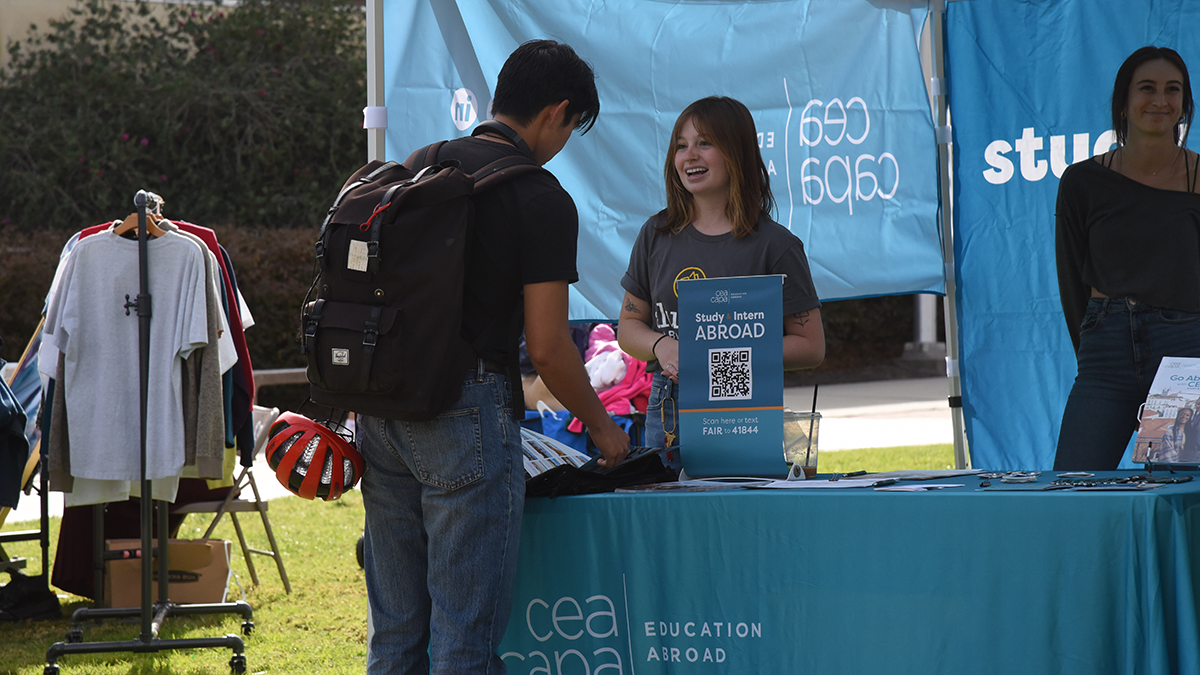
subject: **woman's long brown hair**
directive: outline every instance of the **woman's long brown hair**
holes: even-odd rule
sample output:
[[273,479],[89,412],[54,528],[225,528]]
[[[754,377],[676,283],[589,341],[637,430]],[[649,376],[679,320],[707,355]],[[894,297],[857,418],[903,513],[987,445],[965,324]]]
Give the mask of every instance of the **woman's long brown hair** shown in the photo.
[[667,201],[661,231],[679,232],[695,219],[695,204],[692,196],[683,185],[674,166],[677,143],[683,125],[690,120],[700,134],[716,147],[726,162],[730,183],[730,194],[725,213],[733,223],[732,235],[739,238],[751,234],[761,216],[769,216],[774,207],[767,171],[759,151],[756,131],[752,115],[745,105],[733,98],[712,96],[692,103],[680,114],[673,127],[664,169]]

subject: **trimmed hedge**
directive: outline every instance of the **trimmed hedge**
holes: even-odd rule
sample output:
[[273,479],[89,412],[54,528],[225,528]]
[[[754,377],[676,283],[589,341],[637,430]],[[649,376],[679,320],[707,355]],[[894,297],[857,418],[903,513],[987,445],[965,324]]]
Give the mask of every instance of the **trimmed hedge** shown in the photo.
[[355,0],[242,0],[235,10],[210,5],[80,0],[67,16],[7,47],[11,60],[0,76],[0,284],[5,300],[0,306],[0,359],[17,360],[37,324],[62,246],[75,230],[133,212],[132,195],[144,188],[165,198],[164,214],[214,228],[231,255],[243,293],[258,323],[250,332],[251,357],[258,369],[302,366],[295,341],[298,307],[312,275],[312,243],[321,218],[343,180],[366,159],[360,109],[366,99],[364,13]]
[[[251,357],[256,368],[279,368],[304,366],[297,341],[300,305],[311,282],[313,269],[313,246],[318,227],[297,229],[218,227],[213,228],[232,259],[239,287],[255,320],[255,326],[247,331]],[[17,361],[36,326],[63,246],[69,235],[51,231],[28,232],[0,227],[0,260],[0,288],[5,289],[4,302],[0,304],[0,336],[5,343],[0,355],[6,360]]]
[[[318,228],[287,229],[255,227],[243,228],[226,226],[214,228],[220,241],[230,255],[241,291],[256,323],[247,332],[247,342],[255,369],[304,367],[304,361],[299,352],[298,334],[300,305],[312,279],[313,247]],[[12,228],[0,228],[0,288],[5,289],[5,301],[0,304],[0,336],[5,342],[0,357],[11,362],[19,359],[39,321],[45,295],[51,283],[61,249],[69,235],[48,231],[19,232]],[[259,403],[293,409],[303,403],[306,393],[303,387],[272,387],[263,391]]]
[[193,4],[177,5],[81,0],[64,19],[52,21],[48,30],[7,46],[12,59],[0,77],[0,225],[27,230],[47,228],[74,231],[98,221],[128,215],[137,189],[151,190],[166,198],[166,214],[207,225],[308,226],[320,216],[343,179],[366,160],[360,110],[366,98],[364,14],[353,0],[245,0],[235,9]]

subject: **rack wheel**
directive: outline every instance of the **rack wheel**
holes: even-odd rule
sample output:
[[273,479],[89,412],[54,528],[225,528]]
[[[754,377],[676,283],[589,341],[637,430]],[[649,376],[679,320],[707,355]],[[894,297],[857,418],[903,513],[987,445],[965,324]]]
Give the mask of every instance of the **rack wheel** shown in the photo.
[[242,631],[245,636],[251,635],[253,631],[255,626],[252,621],[245,621],[242,625]]
[[68,643],[79,643],[83,642],[83,631],[79,628],[73,628],[67,632],[65,640]]
[[230,667],[232,673],[239,675],[246,673],[247,664],[244,654],[234,654],[230,660]]
[[43,675],[59,675],[59,667],[55,664],[51,664],[44,667]]

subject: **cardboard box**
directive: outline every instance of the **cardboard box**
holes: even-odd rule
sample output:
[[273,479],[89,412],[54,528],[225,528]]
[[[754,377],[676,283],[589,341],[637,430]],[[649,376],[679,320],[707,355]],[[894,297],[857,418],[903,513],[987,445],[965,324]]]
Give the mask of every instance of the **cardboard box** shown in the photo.
[[[231,542],[217,539],[195,540],[170,539],[168,545],[169,578],[168,583],[168,599],[179,604],[188,604],[224,602],[230,577]],[[105,588],[105,604],[110,607],[139,607],[141,603],[142,558],[108,561]],[[141,539],[116,539],[106,541],[107,551],[141,549]],[[153,595],[152,602],[159,600],[157,559],[152,562]]]

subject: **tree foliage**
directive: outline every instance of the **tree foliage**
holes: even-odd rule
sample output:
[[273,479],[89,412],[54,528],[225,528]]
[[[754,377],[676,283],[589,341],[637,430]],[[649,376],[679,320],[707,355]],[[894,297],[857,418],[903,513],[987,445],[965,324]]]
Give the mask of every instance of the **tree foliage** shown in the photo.
[[0,77],[0,226],[72,230],[132,212],[132,197],[140,188],[156,192],[166,199],[165,214],[201,224],[288,226],[315,225],[343,179],[364,161],[361,108],[366,98],[363,8],[351,0],[243,0],[236,6],[80,0],[67,17],[50,23],[49,29],[8,45],[11,61]]

